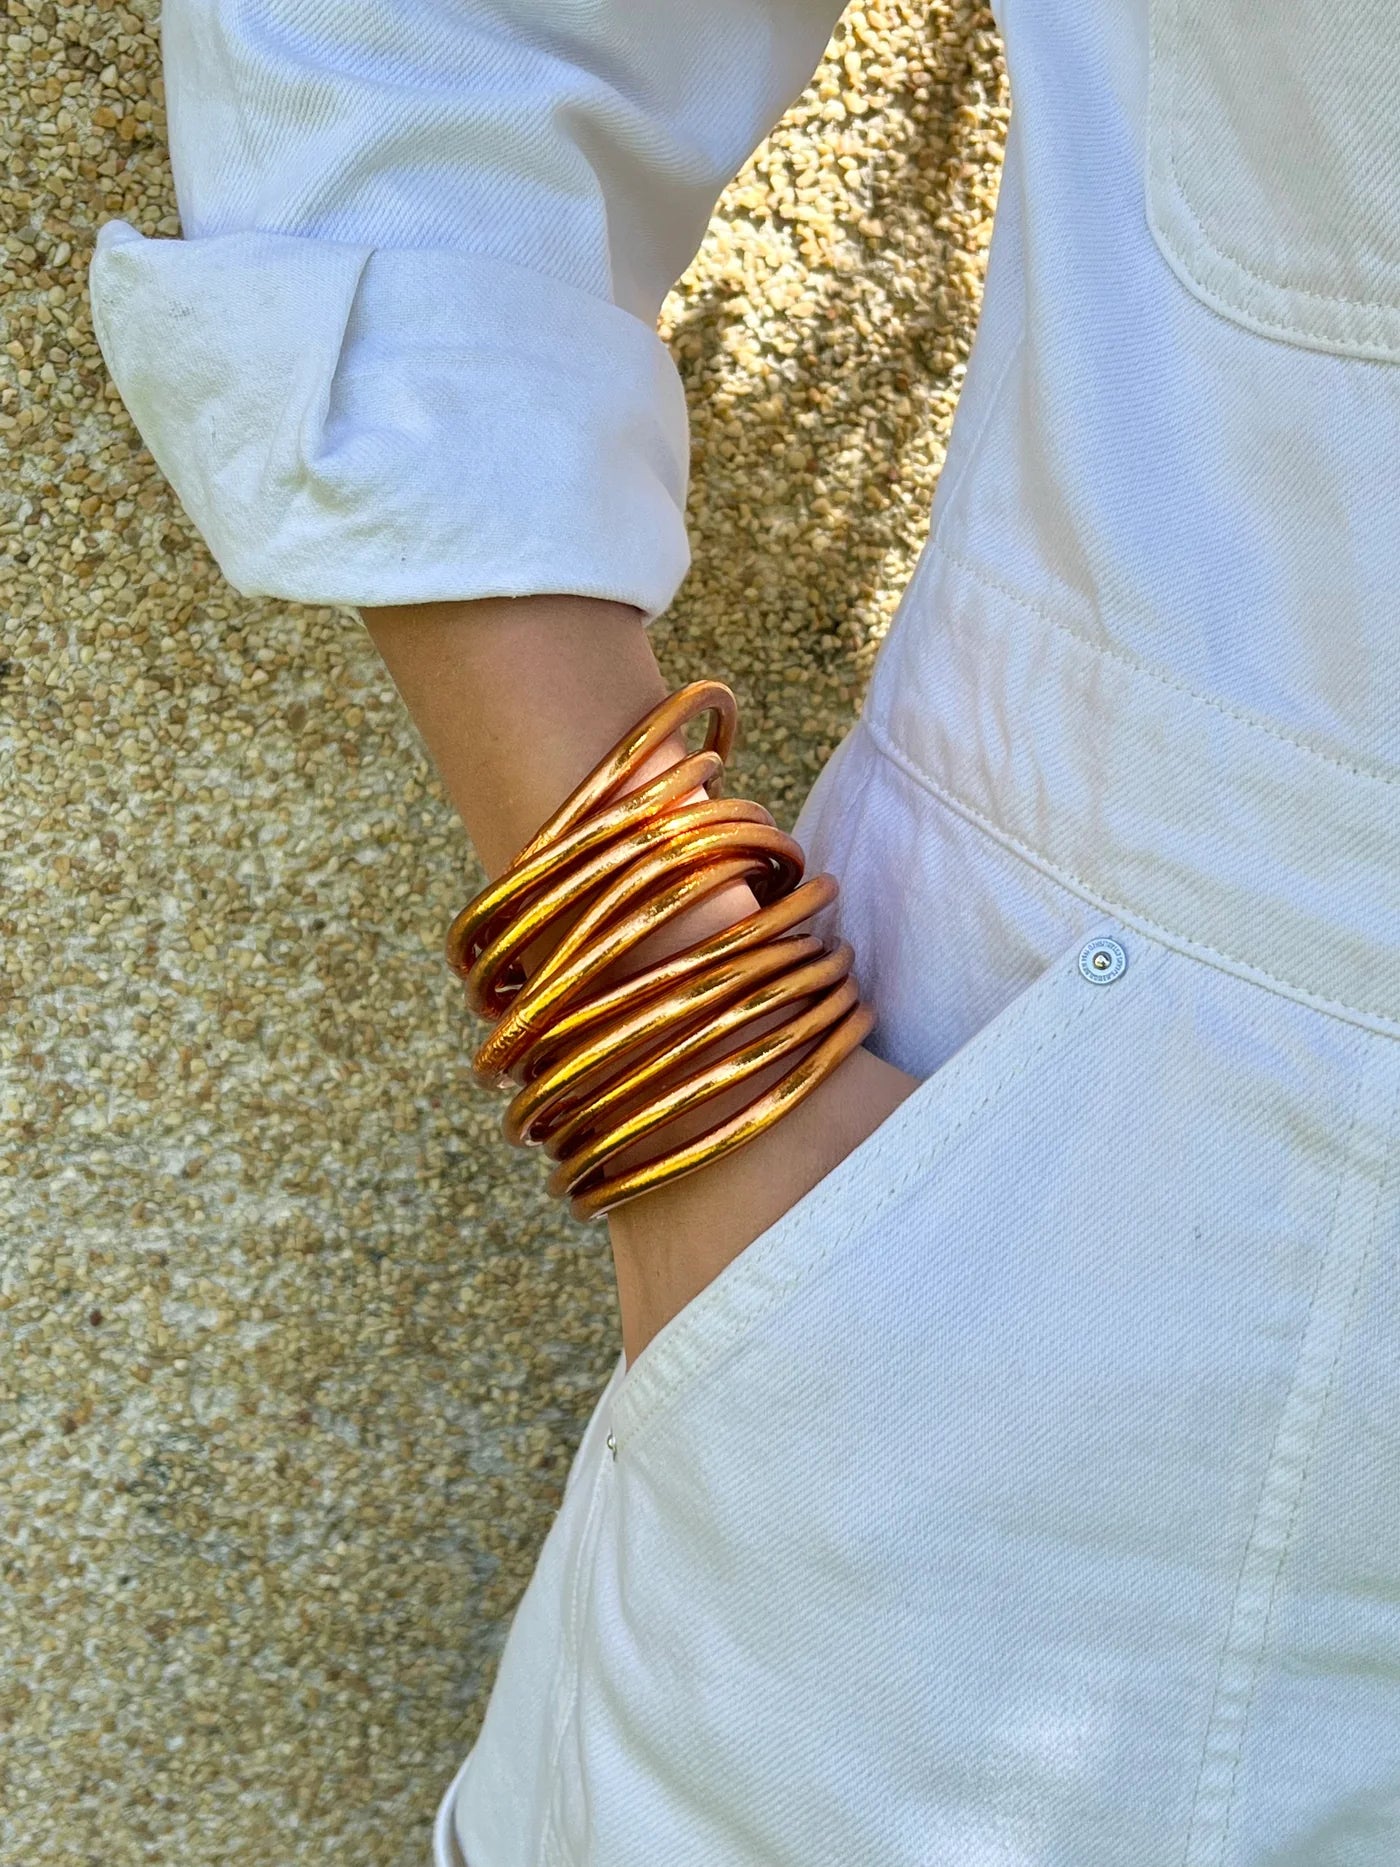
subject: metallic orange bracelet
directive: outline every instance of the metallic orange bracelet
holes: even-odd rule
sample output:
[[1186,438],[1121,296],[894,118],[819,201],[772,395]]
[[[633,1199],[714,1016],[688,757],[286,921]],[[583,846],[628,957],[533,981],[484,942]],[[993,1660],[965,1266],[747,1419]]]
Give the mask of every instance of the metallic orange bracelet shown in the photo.
[[[557,1164],[548,1183],[580,1220],[595,1216],[726,1155],[766,1129],[817,1087],[870,1032],[875,1013],[858,999],[849,944],[833,946],[795,929],[837,896],[830,874],[804,880],[802,851],[761,806],[717,795],[737,718],[734,694],[718,681],[690,683],[652,709],[589,774],[502,874],[456,915],[446,939],[447,964],[465,981],[469,1005],[494,1023],[472,1062],[481,1081],[519,1086],[504,1116],[505,1133],[517,1145],[539,1144]],[[748,881],[759,908],[723,931],[615,982],[617,961],[676,916],[737,881]],[[666,1145],[667,1125],[789,1057],[792,1068],[743,1107],[690,1140]],[[645,762],[692,719],[711,716],[704,745],[635,789],[628,788]],[[546,959],[528,979],[520,958],[536,941],[572,918]],[[617,1158],[654,1136],[657,1152],[621,1169]],[[742,1042],[744,1027],[762,1020],[766,1027]],[[710,1056],[724,1039],[736,1046]]]

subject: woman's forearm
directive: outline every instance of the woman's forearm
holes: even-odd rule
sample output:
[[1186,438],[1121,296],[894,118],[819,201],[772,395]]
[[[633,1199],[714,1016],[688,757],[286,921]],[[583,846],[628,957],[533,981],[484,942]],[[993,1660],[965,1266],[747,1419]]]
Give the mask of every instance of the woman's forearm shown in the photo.
[[565,595],[368,609],[361,612],[488,874],[496,875],[610,746],[667,692],[639,611],[623,604]]
[[[361,610],[367,628],[381,653],[489,876],[496,876],[601,757],[667,692],[639,611],[627,605],[561,595]],[[629,955],[628,971],[661,956],[661,948],[684,946],[754,911],[752,891],[740,884],[704,902]],[[659,772],[671,763],[679,746],[648,760],[643,773]]]
[[[486,869],[495,876],[612,745],[669,690],[654,659],[641,613],[627,606],[572,596],[542,596],[361,611]],[[629,1359],[734,1256],[811,1187],[903,1098],[913,1080],[861,1048],[778,1124],[730,1155],[614,1210],[609,1216],[626,1352]],[[702,904],[663,932],[671,946],[684,946],[754,910],[753,894],[741,884]],[[729,1112],[730,1104],[720,1100],[690,1125],[697,1130]],[[766,1084],[762,1080],[730,1096],[735,1108]],[[653,957],[654,939],[628,957],[635,965]]]

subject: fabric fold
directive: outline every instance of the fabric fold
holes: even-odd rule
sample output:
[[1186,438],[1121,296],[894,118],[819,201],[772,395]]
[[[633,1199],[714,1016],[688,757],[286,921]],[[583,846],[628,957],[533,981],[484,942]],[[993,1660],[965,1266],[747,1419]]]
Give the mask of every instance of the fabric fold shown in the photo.
[[120,219],[101,227],[89,275],[95,330],[106,361],[134,422],[229,581],[241,594],[315,603],[370,605],[560,592],[631,602],[651,621],[671,603],[690,563],[685,524],[689,437],[683,386],[663,340],[636,315],[583,289],[501,258],[446,248],[379,247],[251,230],[190,240],[151,239]]

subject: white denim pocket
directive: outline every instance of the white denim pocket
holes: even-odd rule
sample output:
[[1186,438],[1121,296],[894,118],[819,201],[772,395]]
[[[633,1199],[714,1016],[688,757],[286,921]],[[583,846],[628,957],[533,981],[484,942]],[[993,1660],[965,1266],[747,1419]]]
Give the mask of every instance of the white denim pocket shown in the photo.
[[[1324,1499],[1316,1462],[1346,1369],[1361,1403],[1376,1393],[1375,1345],[1385,1312],[1362,1282],[1394,1215],[1378,1198],[1395,1073],[1357,1029],[1122,926],[1098,921],[1129,956],[1113,984],[1090,984],[1067,950],[931,1076],[862,1147],[743,1256],[638,1361],[613,1401],[616,1460],[602,1460],[597,1544],[578,1592],[576,1689],[563,1729],[554,1813],[558,1858],[642,1867],[657,1859],[799,1867],[818,1859],[912,1867],[937,1860],[1211,1867],[1268,1859],[1366,1863],[1393,1859],[1383,1706],[1389,1647],[1372,1663],[1359,1636],[1386,1632],[1383,1498],[1345,1480],[1382,1480],[1394,1462],[1366,1452],[1354,1402],[1346,1454]],[[1329,1539],[1300,1543],[1310,1476]],[[1375,1576],[1370,1612],[1353,1598]]]
[[1155,240],[1176,274],[1200,299],[1231,320],[1270,337],[1339,354],[1382,360],[1400,358],[1400,14],[1390,0],[1151,0],[1150,79],[1147,150],[1147,213]]
[[[875,1130],[731,1262],[656,1335],[614,1387],[611,1417],[618,1452],[691,1381],[737,1344],[759,1320],[821,1274],[839,1255],[876,1235],[880,1216],[936,1171],[939,1154],[955,1137],[966,1134],[1012,1083],[1033,1078],[1082,1033],[1112,1017],[1166,958],[1166,950],[1105,915],[1022,988],[911,1093]],[[1094,973],[1092,955],[1115,958],[1112,979]]]

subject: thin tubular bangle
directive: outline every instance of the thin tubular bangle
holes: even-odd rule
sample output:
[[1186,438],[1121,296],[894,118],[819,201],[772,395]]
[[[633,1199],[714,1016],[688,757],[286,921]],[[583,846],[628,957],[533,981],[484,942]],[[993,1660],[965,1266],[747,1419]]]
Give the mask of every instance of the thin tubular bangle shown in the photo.
[[663,817],[625,834],[569,871],[551,877],[552,884],[526,893],[507,927],[481,951],[467,977],[468,992],[474,1004],[508,1009],[520,988],[502,1003],[501,983],[523,952],[545,931],[582,902],[589,903],[584,914],[531,981],[537,991],[579,951],[588,947],[594,930],[613,920],[620,909],[631,908],[640,921],[634,937],[617,948],[618,953],[640,940],[656,921],[656,911],[647,904],[663,881],[679,867],[687,870],[729,854],[751,859],[755,890],[761,899],[770,896],[788,876],[801,876],[801,853],[796,844],[775,827],[762,807],[721,801],[675,808]]
[[730,752],[737,723],[737,704],[730,688],[717,681],[701,681],[689,684],[664,699],[629,731],[559,807],[520,854],[523,858],[556,841],[599,804],[618,792],[651,754],[693,719],[708,712],[712,716],[703,750],[717,752],[722,764]]
[[550,1188],[575,1194],[615,1155],[685,1113],[766,1069],[768,1065],[827,1031],[859,1003],[855,981],[846,978],[836,990],[810,1004],[785,1023],[767,1031],[656,1098],[644,1108],[617,1115],[613,1126],[600,1136],[593,1136],[585,1124],[583,1141],[570,1151],[557,1150],[560,1162]]
[[[527,862],[520,856],[505,875],[482,891],[454,920],[447,938],[448,965],[464,979],[469,979],[483,950],[490,944],[494,924],[507,918],[512,905],[528,895],[562,866],[654,815],[657,808],[673,802],[710,781],[723,769],[717,755],[711,752],[696,753],[595,818],[575,826],[555,848],[542,848]],[[486,991],[479,987],[473,990],[472,1005],[481,1015],[497,1015],[502,1006],[490,1001]],[[523,983],[523,974],[514,984]]]
[[833,876],[822,874],[805,880],[792,893],[716,933],[708,939],[632,975],[599,996],[566,1011],[535,1044],[530,1055],[530,1079],[548,1069],[557,1054],[616,1015],[641,1007],[669,986],[683,986],[713,962],[729,959],[785,934],[836,900],[837,885]]
[[[721,841],[726,825],[713,830],[696,834],[688,849],[679,844],[639,860],[587,910],[536,974],[514,999],[475,1058],[474,1067],[480,1079],[500,1084],[533,1039],[545,1029],[552,1013],[583,993],[591,982],[693,900],[717,891],[727,879],[724,868],[706,859],[735,845],[732,836]],[[767,855],[786,858],[791,851],[790,867],[800,874],[800,851],[781,832],[756,826],[753,834],[769,840],[771,848],[746,853],[746,872],[759,884],[768,874]],[[669,911],[659,911],[656,890],[647,886],[664,879],[678,857],[698,864],[663,895]],[[533,937],[547,929],[547,922],[535,928]]]
[[[646,1002],[613,1021],[603,1023],[586,1041],[569,1047],[565,1056],[552,1067],[540,1065],[507,1109],[502,1123],[508,1139],[519,1145],[550,1140],[553,1122],[567,1113],[568,1103],[599,1089],[616,1070],[618,1057],[626,1047],[647,1058],[657,1051],[677,1062],[681,1059],[675,1037],[695,1021],[711,1019],[715,1013],[729,1008],[739,993],[791,968],[795,957],[815,957],[825,952],[824,943],[814,935],[798,936],[733,956],[676,989],[674,1024],[659,1028],[653,1007]],[[596,1108],[611,1103],[615,1090],[591,1104]],[[719,1025],[709,1022],[710,1042],[719,1033]]]
[[[575,1156],[580,1146],[616,1111],[620,1112],[681,1065],[709,1051],[719,1041],[782,1006],[818,999],[805,1013],[792,1018],[774,1034],[785,1042],[799,1029],[813,1037],[855,1003],[857,994],[848,976],[852,955],[848,945],[826,951],[818,940],[818,951],[806,963],[789,967],[777,976],[762,979],[749,991],[731,1001],[675,1042],[651,1048],[632,1069],[578,1106],[576,1088],[574,1111],[560,1118],[557,1101],[547,1106],[554,1123],[536,1116],[534,1139],[555,1159]],[[617,1132],[618,1145],[630,1142],[691,1104],[684,1094],[692,1092],[694,1101],[707,1099],[696,1090],[701,1078],[692,1078],[683,1088],[648,1105],[643,1127],[641,1115],[631,1114]],[[719,1060],[736,1068],[734,1079],[762,1068],[761,1038],[755,1040],[753,1071],[738,1071],[738,1051]],[[820,1014],[812,1024],[803,1023],[810,1013]]]
[[[502,1123],[508,1138],[519,1145],[541,1145],[557,1162],[547,1182],[579,1218],[593,1217],[719,1159],[770,1127],[830,1075],[873,1028],[874,1012],[858,1000],[850,946],[796,930],[838,896],[829,874],[803,879],[802,851],[759,804],[718,796],[737,721],[735,698],[724,684],[707,680],[681,688],[645,715],[571,793],[502,874],[462,909],[449,928],[444,951],[474,1010],[495,1022],[472,1061],[479,1080],[517,1086]],[[735,923],[618,981],[617,962],[698,902],[740,880],[749,882],[758,907]],[[790,1058],[784,1075],[703,1132],[666,1145],[671,1125]],[[639,785],[635,775],[652,754],[704,714],[710,716],[704,744]],[[537,941],[549,945],[548,958],[527,978],[523,957]],[[636,1148],[655,1148],[638,1163]]]
[[584,1188],[575,1183],[562,1188],[563,1168],[557,1170],[548,1183],[551,1193],[569,1192],[572,1215],[580,1219],[592,1218],[724,1157],[771,1127],[817,1087],[862,1043],[876,1022],[874,1008],[862,1003],[782,1079],[737,1114],[671,1153],[653,1159],[609,1181],[600,1178]]

